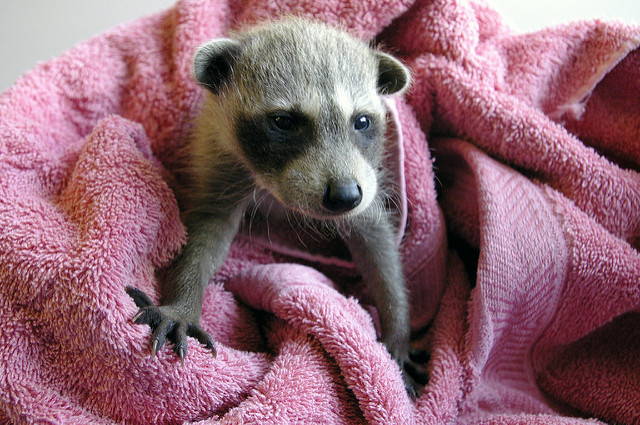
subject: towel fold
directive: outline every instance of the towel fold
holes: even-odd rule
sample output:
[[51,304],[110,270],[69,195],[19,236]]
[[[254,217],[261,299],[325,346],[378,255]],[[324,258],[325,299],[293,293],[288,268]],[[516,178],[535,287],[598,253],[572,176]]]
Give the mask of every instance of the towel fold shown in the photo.
[[[575,424],[605,421],[640,425],[640,203],[640,27],[588,20],[519,35],[504,24],[499,14],[482,1],[323,0],[267,1],[184,0],[167,10],[112,29],[31,70],[0,96],[0,417],[0,423],[202,423]],[[132,323],[136,308],[124,289],[134,285],[159,300],[165,269],[187,238],[179,214],[185,143],[204,96],[191,77],[191,59],[198,45],[245,24],[293,13],[338,24],[396,54],[413,70],[413,84],[406,100],[388,100],[393,149],[389,159],[399,190],[397,205],[403,221],[401,249],[411,305],[413,346],[429,350],[430,381],[416,401],[406,395],[399,369],[377,338],[376,313],[357,274],[341,250],[309,252],[286,228],[270,227],[271,240],[252,232],[249,224],[235,239],[228,258],[205,292],[201,324],[217,341],[217,358],[192,340],[184,367],[169,348],[150,358],[149,328]]]

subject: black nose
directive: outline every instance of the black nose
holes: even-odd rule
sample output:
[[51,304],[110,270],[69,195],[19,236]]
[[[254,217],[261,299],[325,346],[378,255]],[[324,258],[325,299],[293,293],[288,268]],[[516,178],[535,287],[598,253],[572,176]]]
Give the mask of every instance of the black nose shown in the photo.
[[359,205],[362,199],[362,191],[359,185],[354,180],[350,179],[348,180],[342,180],[330,181],[326,187],[323,196],[323,206],[328,210],[334,212],[345,212],[353,209]]

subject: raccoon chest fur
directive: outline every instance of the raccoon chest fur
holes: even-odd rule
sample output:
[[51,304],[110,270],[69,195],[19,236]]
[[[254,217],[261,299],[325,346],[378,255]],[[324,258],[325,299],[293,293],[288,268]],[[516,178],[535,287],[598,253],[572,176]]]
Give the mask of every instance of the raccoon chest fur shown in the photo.
[[298,258],[306,261],[340,263],[350,269],[351,255],[342,239],[337,225],[331,221],[314,219],[291,210],[284,206],[274,197],[267,192],[257,191],[248,205],[239,232],[254,243],[258,243],[288,257]]

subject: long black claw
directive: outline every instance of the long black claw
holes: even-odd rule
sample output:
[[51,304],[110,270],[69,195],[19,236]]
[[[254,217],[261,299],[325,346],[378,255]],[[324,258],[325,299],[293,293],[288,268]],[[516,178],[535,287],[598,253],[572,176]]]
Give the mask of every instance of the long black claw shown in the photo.
[[154,357],[156,352],[162,348],[166,342],[167,336],[172,331],[175,326],[176,322],[172,320],[168,319],[164,319],[153,331],[151,337],[153,342],[152,353],[152,357]]
[[155,359],[157,350],[158,348],[158,341],[159,340],[155,339],[152,341],[151,354],[151,358],[154,359]]
[[181,366],[184,370],[184,359],[185,355],[184,350],[182,347],[179,347],[178,350],[178,357],[180,358]]
[[145,314],[145,312],[144,310],[140,310],[132,319],[133,322],[136,323],[141,323],[137,321]]
[[205,344],[205,348],[209,349],[212,353],[213,358],[216,358],[217,356],[217,351],[213,342],[212,342],[208,344]]
[[212,354],[214,358],[218,357],[214,342],[208,332],[204,331],[201,327],[197,326],[192,326],[188,328],[187,333],[190,336],[195,338],[206,348],[212,351]]

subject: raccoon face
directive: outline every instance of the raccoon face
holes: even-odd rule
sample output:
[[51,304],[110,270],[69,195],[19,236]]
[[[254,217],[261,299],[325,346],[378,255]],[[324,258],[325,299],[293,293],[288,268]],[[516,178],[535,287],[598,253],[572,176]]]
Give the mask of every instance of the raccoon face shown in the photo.
[[213,99],[225,113],[211,119],[229,118],[234,140],[229,141],[241,161],[250,169],[257,184],[270,191],[283,205],[308,216],[323,219],[356,215],[366,210],[377,197],[384,149],[386,114],[380,95],[396,93],[404,89],[409,81],[408,71],[395,58],[372,49],[342,32],[317,23],[294,19],[258,28],[235,39],[214,40],[202,47],[195,57],[195,74],[198,81],[215,95]]
[[273,192],[274,196],[286,206],[315,218],[357,213],[367,208],[378,191],[378,180],[376,171],[379,166],[383,145],[382,133],[384,126],[384,115],[379,112],[361,112],[347,115],[337,109],[332,112],[330,106],[323,106],[320,113],[312,115],[300,112],[296,107],[241,118],[238,123],[237,137],[258,182]]

